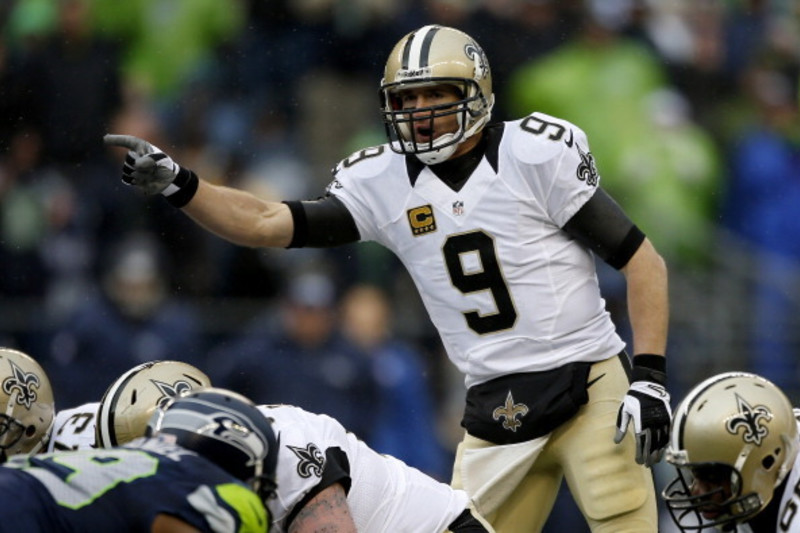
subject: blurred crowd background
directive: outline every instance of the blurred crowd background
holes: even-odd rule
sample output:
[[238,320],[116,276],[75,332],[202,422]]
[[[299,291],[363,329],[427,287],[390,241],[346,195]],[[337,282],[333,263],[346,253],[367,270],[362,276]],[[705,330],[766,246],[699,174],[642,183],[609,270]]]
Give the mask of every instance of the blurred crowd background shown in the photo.
[[[323,194],[332,166],[355,150],[384,142],[377,92],[386,55],[403,34],[428,22],[450,25],[470,33],[486,49],[493,70],[497,120],[518,118],[536,110],[568,119],[586,130],[604,185],[646,233],[669,263],[672,314],[669,355],[670,389],[675,398],[712,373],[741,368],[765,374],[800,403],[800,127],[797,110],[800,63],[800,3],[796,0],[119,0],[0,0],[0,344],[22,348],[41,362],[53,380],[58,408],[96,400],[119,374],[146,359],[181,359],[203,368],[218,385],[236,388],[262,403],[290,403],[333,415],[379,450],[392,453],[442,479],[449,479],[452,452],[459,438],[464,385],[450,365],[402,265],[380,247],[364,244],[328,250],[253,250],[233,246],[205,232],[160,198],[147,198],[119,182],[122,153],[105,149],[101,137],[110,131],[145,137],[204,178],[276,199],[314,198]],[[623,278],[599,262],[599,274],[609,309],[627,338]]]

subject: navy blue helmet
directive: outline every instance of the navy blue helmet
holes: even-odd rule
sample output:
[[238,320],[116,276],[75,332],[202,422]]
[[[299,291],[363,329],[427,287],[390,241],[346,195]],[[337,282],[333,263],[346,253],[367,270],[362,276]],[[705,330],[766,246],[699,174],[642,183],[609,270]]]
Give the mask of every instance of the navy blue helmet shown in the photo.
[[278,445],[270,420],[261,413],[252,401],[241,395],[225,389],[209,387],[192,390],[171,400],[154,414],[148,426],[148,434],[166,434],[174,436],[177,444],[195,452],[216,464],[235,477],[245,482],[265,500],[273,496],[276,488],[275,473],[277,463]]

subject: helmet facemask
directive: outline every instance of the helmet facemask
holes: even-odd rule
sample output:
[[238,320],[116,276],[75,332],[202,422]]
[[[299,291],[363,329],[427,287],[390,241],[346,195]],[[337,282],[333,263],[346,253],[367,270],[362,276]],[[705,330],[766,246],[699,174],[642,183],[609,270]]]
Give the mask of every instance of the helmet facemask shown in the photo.
[[673,459],[668,461],[677,467],[678,476],[671,481],[663,491],[663,495],[672,518],[682,531],[702,530],[708,528],[720,528],[724,531],[733,529],[735,525],[752,517],[760,511],[763,503],[757,493],[740,494],[743,485],[741,472],[729,465],[710,463],[693,464],[689,463],[678,466],[678,462]]
[[[381,88],[382,115],[385,128],[392,150],[398,153],[415,155],[425,164],[437,164],[448,159],[461,143],[482,129],[490,117],[485,109],[492,107],[483,96],[476,82],[464,79],[442,78],[419,83],[408,83],[402,82],[386,84]],[[462,96],[458,101],[424,107],[404,109],[400,95],[405,90],[434,85],[446,85],[454,87]],[[426,140],[420,140],[417,131],[421,129],[435,132],[435,121],[454,115],[457,122],[457,129],[453,132],[432,136]]]
[[[383,121],[391,149],[397,153],[414,155],[427,165],[440,163],[451,157],[461,143],[480,132],[489,120],[494,102],[488,61],[482,49],[471,37],[456,29],[431,24],[408,34],[395,45],[386,64],[379,93]],[[400,96],[404,91],[436,86],[454,87],[459,95],[456,101],[438,105],[404,109]],[[420,129],[435,132],[434,123],[455,115],[456,130],[428,138],[420,139]]]
[[26,426],[22,424],[14,418],[5,414],[0,414],[0,450],[7,450],[15,446],[25,434]]

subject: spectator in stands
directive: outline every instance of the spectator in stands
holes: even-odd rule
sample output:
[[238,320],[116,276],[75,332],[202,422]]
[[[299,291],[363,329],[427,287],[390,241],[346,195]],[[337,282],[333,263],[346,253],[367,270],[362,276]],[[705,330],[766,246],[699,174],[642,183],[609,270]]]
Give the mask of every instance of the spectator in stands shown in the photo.
[[129,368],[148,360],[177,358],[190,363],[200,360],[203,344],[197,317],[193,308],[172,295],[168,268],[158,241],[148,234],[132,234],[122,239],[116,248],[112,249],[106,259],[99,290],[87,294],[76,310],[57,326],[51,345],[50,357],[47,366],[64,405],[77,405],[100,398],[107,386]]
[[790,318],[798,313],[800,282],[800,225],[797,218],[797,209],[800,204],[800,134],[796,78],[765,64],[750,69],[747,86],[751,104],[756,113],[753,121],[741,134],[731,154],[731,178],[727,185],[723,223],[738,237],[755,261],[753,300],[747,307],[754,318],[752,333],[751,368],[793,395],[798,393],[798,336]]
[[[342,297],[341,309],[342,331],[345,337],[364,351],[372,360],[372,372],[378,391],[378,410],[373,431],[368,443],[376,451],[392,455],[440,480],[449,479],[453,457],[446,453],[439,440],[438,420],[439,416],[430,379],[432,375],[428,364],[414,347],[396,338],[392,332],[393,310],[385,292],[376,286],[361,284],[349,288]],[[409,440],[408,435],[415,435],[414,440]]]
[[[510,80],[509,107],[516,116],[536,111],[566,118],[581,125],[593,141],[592,152],[603,172],[604,186],[652,239],[668,260],[696,264],[707,251],[711,236],[710,228],[716,213],[713,195],[717,188],[721,165],[721,157],[708,134],[693,123],[692,110],[685,98],[669,87],[666,69],[649,46],[622,34],[632,6],[625,4],[588,1],[580,29],[573,38],[552,52],[523,64],[514,72]],[[614,135],[607,134],[609,124],[614,124]]]
[[206,367],[214,384],[242,392],[260,404],[287,403],[336,418],[349,430],[368,443],[372,437],[379,402],[373,377],[371,360],[356,346],[340,334],[336,315],[337,295],[332,280],[325,274],[318,272],[300,272],[290,279],[278,309],[269,308],[228,341],[224,341],[210,353]]
[[79,172],[72,172],[72,178],[84,184],[87,172],[85,165],[103,157],[104,151],[94,140],[109,128],[111,120],[122,104],[121,82],[119,72],[119,50],[115,44],[97,36],[91,22],[89,0],[62,0],[57,3],[57,26],[45,42],[43,48],[29,57],[30,65],[30,77],[26,80],[33,97],[33,107],[26,110],[26,114],[39,125],[44,135],[44,150],[49,160],[67,166],[84,165]]

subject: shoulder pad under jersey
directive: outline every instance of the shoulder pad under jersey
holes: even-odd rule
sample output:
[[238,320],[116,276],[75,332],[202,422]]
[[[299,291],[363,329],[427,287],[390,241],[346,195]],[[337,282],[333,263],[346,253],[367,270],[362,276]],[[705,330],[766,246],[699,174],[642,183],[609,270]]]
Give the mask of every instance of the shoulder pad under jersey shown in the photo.
[[353,153],[338,163],[334,169],[333,173],[335,177],[340,173],[345,172],[349,175],[354,177],[367,178],[378,176],[387,168],[393,157],[403,157],[391,151],[387,143],[383,145],[368,147]]
[[540,164],[559,157],[567,150],[572,149],[576,142],[580,143],[582,151],[587,149],[587,142],[585,133],[579,128],[570,122],[539,112],[535,112],[528,116],[508,123],[506,130],[514,157],[527,164]]

